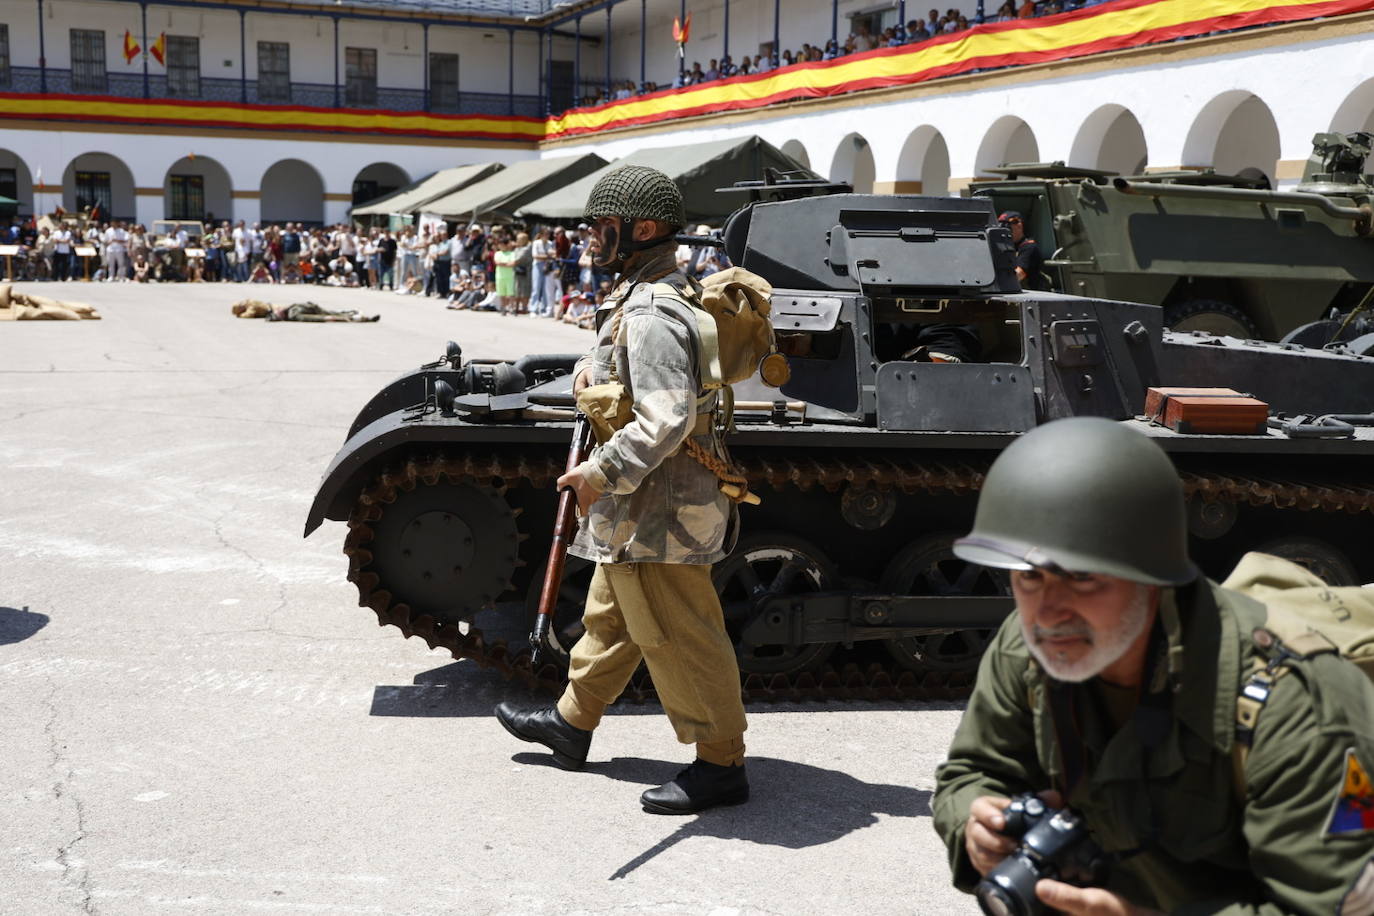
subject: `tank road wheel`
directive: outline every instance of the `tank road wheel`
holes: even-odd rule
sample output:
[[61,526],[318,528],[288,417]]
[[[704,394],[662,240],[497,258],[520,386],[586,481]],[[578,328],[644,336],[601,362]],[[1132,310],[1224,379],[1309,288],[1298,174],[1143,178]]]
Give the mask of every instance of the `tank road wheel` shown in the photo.
[[[1002,572],[967,562],[955,556],[951,545],[959,535],[951,532],[926,536],[906,546],[889,563],[881,579],[882,588],[892,593],[919,596],[999,596],[1011,594],[1009,582]],[[884,642],[884,647],[900,666],[914,671],[964,672],[976,670],[986,645],[996,631],[991,629],[961,629],[945,633],[901,638]]]
[[747,649],[740,644],[740,634],[751,619],[759,599],[779,595],[793,595],[824,591],[835,587],[838,577],[831,563],[818,548],[802,539],[780,532],[758,534],[742,539],[733,552],[714,568],[713,581],[721,600],[727,629],[735,643],[738,661],[743,674],[789,674],[819,668],[835,649],[836,643],[762,646]]
[[395,624],[409,637],[417,621],[426,616],[445,624],[470,623],[476,612],[491,603],[511,585],[510,578],[518,562],[518,534],[514,512],[503,498],[504,490],[466,478],[455,481],[442,474],[413,474],[413,464],[404,472],[385,475],[355,509],[345,550],[351,559],[349,579],[359,587],[361,604],[374,608],[382,624]]
[[1236,337],[1242,339],[1257,339],[1259,335],[1258,329],[1240,309],[1226,302],[1204,299],[1192,299],[1166,307],[1164,313],[1164,324],[1173,330],[1184,332],[1197,330],[1216,335]]
[[[571,648],[585,632],[582,617],[591,580],[597,565],[577,556],[567,555],[553,622],[552,620],[547,646],[562,668],[568,667]],[[527,618],[532,624],[537,613],[547,564],[544,564],[530,582],[525,601]]]
[[1320,578],[1327,584],[1336,587],[1361,585],[1361,580],[1358,571],[1353,563],[1343,551],[1319,539],[1295,535],[1274,539],[1256,548],[1257,551],[1289,560],[1304,567]]

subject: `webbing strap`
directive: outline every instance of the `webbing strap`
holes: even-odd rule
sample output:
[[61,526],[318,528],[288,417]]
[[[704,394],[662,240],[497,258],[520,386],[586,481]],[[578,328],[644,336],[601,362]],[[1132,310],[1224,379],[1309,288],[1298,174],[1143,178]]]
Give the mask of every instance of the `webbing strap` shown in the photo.
[[[723,372],[720,360],[718,332],[714,317],[702,308],[693,306],[692,311],[697,327],[700,345],[699,364],[701,387],[709,391],[723,388]],[[656,294],[674,298],[685,298],[684,293],[670,283],[655,283],[653,289]]]

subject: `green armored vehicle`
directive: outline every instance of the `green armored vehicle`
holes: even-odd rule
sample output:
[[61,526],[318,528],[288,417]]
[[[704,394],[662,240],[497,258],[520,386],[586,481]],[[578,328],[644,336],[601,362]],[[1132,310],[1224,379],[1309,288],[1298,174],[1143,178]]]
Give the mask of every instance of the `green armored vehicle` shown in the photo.
[[[1374,237],[1371,226],[1374,177],[1363,173],[1374,134],[1318,133],[1301,183],[1292,191],[1270,191],[1267,181],[1200,171],[1181,171],[1115,178],[1115,173],[1048,164],[1014,164],[991,170],[1003,178],[973,184],[971,196],[991,199],[996,211],[1018,210],[1025,218],[1027,234],[1039,242],[1051,287],[1064,293],[1161,305],[1165,325],[1179,331],[1197,330],[1243,338],[1281,340],[1305,325],[1358,309],[1374,289]],[[1356,327],[1347,325],[1341,339],[1353,340]]]

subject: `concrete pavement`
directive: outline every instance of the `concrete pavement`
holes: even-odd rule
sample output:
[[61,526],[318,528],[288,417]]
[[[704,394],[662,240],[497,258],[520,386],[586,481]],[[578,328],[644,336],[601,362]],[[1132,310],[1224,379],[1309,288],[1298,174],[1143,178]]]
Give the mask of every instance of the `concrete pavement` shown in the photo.
[[[366,291],[207,285],[65,284],[29,285],[28,289],[96,304],[103,321],[0,324],[0,714],[5,736],[0,781],[0,911],[19,913],[442,913],[865,914],[978,912],[971,899],[954,892],[928,813],[933,774],[960,715],[956,704],[823,704],[750,707],[751,803],[682,820],[645,815],[636,800],[643,788],[669,779],[689,758],[656,707],[617,709],[598,732],[587,771],[567,774],[503,732],[488,714],[494,702],[523,691],[376,624],[345,579],[344,526],[331,522],[306,541],[299,536],[313,491],[357,409],[390,377],[440,355],[446,338],[458,339],[469,357],[585,349],[589,333],[543,320],[445,311],[435,302]],[[383,314],[377,325],[272,324],[231,318],[228,305],[247,294],[284,303],[301,298]]]

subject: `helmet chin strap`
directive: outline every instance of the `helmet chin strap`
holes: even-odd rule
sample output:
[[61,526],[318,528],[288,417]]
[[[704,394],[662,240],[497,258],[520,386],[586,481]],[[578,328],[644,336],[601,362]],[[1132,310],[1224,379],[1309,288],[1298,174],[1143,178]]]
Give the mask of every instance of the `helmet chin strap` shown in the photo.
[[656,238],[640,241],[633,241],[635,218],[621,217],[617,224],[602,232],[603,240],[602,251],[612,251],[613,255],[609,258],[602,255],[593,259],[593,264],[599,268],[623,271],[625,264],[633,254],[655,247],[673,237],[672,233]]

